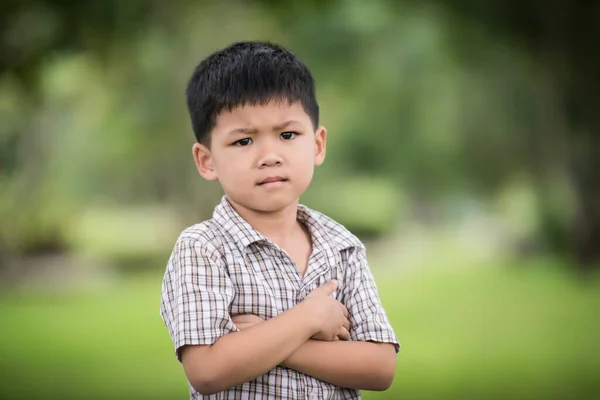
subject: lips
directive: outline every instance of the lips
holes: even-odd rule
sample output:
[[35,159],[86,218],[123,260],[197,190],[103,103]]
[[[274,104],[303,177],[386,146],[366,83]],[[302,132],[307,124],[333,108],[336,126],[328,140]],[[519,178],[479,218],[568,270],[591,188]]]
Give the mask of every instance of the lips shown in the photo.
[[268,177],[259,182],[258,185],[263,185],[271,183],[279,182],[283,182],[287,181],[287,179],[280,176],[271,176],[269,177]]

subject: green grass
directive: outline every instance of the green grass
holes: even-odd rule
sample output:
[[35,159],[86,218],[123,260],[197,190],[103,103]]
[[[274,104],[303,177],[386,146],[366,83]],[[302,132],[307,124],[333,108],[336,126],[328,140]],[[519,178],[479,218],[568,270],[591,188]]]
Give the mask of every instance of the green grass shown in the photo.
[[13,295],[3,298],[0,304],[0,324],[2,328],[2,340],[0,344],[0,399],[38,398],[66,399],[75,398],[97,399],[118,398],[186,398],[187,388],[183,373],[173,355],[168,335],[158,315],[158,308],[160,296],[160,275],[152,274],[128,279],[110,290],[99,294],[65,296],[47,295],[29,296]]
[[600,384],[596,378],[600,372],[599,344],[600,326],[597,316],[600,304],[600,281],[579,282],[551,265],[522,265],[518,267],[476,268],[426,270],[409,274],[394,280],[381,280],[380,287],[382,299],[403,345],[398,361],[397,375],[390,398],[429,399],[593,399],[600,395]]
[[[600,281],[579,282],[552,266],[531,264],[514,268],[505,267],[425,269],[398,272],[382,269],[375,271],[383,302],[402,344],[395,382],[389,391],[382,393],[364,393],[366,399],[590,399],[600,395],[600,358],[598,313],[600,304]],[[109,290],[94,294],[74,295],[4,293],[0,297],[0,399],[126,399],[159,399],[187,398],[187,384],[180,366],[174,358],[172,346],[158,313],[162,271],[129,276]]]

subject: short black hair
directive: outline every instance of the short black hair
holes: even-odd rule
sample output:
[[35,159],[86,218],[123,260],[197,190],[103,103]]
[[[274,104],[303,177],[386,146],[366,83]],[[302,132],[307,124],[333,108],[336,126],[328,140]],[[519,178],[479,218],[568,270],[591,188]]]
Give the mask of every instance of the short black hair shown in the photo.
[[218,115],[225,110],[229,111],[245,105],[265,105],[271,101],[287,101],[290,105],[299,101],[311,119],[314,129],[318,126],[319,116],[319,107],[316,100],[314,80],[307,66],[295,55],[281,46],[269,42],[246,41],[235,43],[208,56],[196,67],[189,81],[186,92],[188,109],[190,114],[193,131],[198,142],[210,146],[210,132],[215,126]]

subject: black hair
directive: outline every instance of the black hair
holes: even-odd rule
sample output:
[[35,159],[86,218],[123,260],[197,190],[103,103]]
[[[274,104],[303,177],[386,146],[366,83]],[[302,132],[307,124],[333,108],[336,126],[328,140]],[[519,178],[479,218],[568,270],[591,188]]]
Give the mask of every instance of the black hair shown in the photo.
[[190,114],[193,131],[198,142],[210,146],[210,132],[215,126],[218,115],[225,110],[229,111],[245,105],[265,105],[271,101],[287,101],[290,105],[299,101],[311,119],[314,129],[318,126],[319,114],[319,107],[316,100],[314,80],[307,66],[295,55],[281,46],[267,42],[247,41],[233,44],[208,56],[195,69],[189,81],[186,92],[188,109]]

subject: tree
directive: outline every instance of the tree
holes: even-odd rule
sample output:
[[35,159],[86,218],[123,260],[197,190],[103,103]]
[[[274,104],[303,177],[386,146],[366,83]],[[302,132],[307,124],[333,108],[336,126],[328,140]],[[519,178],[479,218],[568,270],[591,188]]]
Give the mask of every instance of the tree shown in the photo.
[[[507,1],[496,1],[456,0],[449,2],[443,2],[443,6],[448,7],[460,18],[480,27],[480,31],[488,32],[489,41],[500,35],[512,42],[524,47],[547,72],[547,76],[559,95],[556,100],[566,119],[563,126],[558,127],[566,145],[566,159],[567,169],[576,190],[577,214],[571,222],[565,236],[566,243],[581,266],[588,268],[600,266],[600,100],[598,94],[600,90],[600,57],[597,52],[600,39],[600,3],[576,1],[571,2],[557,1],[544,2],[511,0]],[[551,157],[540,160],[534,167],[543,175],[556,160]],[[538,132],[538,145],[543,146],[545,132]],[[548,115],[549,120],[555,116]]]
[[[498,185],[518,168],[525,168],[536,177],[541,198],[548,197],[554,170],[567,171],[575,189],[576,214],[565,227],[554,219],[552,211],[544,212],[549,232],[553,232],[558,246],[570,252],[585,269],[600,265],[600,100],[597,94],[600,90],[600,58],[596,55],[600,34],[600,5],[592,3],[551,1],[547,2],[453,0],[448,2],[429,1],[444,13],[444,34],[453,37],[452,50],[463,63],[476,57],[485,45],[501,41],[522,48],[535,62],[549,88],[547,96],[543,93],[529,103],[551,103],[551,107],[539,106],[538,119],[549,121],[521,131],[522,139],[500,142],[505,151],[480,150],[477,143],[463,146],[466,153],[450,155],[464,164],[453,173]],[[0,76],[15,76],[27,89],[31,100],[35,103],[38,73],[50,55],[62,52],[85,50],[101,56],[110,45],[124,39],[134,41],[137,35],[150,25],[169,25],[177,22],[191,2],[93,0],[83,2],[72,0],[6,0],[0,6]],[[313,54],[314,59],[326,59],[320,71],[329,79],[360,84],[354,80],[365,60],[378,51],[371,41],[363,39],[372,28],[369,18],[391,18],[375,39],[381,40],[390,33],[397,34],[397,17],[413,6],[422,8],[422,3],[385,0],[371,2],[289,1],[258,0],[252,3],[271,13],[303,55]],[[410,117],[414,114],[413,98],[400,98],[392,86],[384,94],[370,92],[370,82],[379,76],[368,76],[357,90],[362,90],[368,104],[358,105],[381,122],[377,129],[384,132],[399,122],[406,131],[419,131],[409,118],[399,119],[397,113]],[[410,165],[431,167],[417,159],[398,157],[394,147],[385,142],[379,147],[372,147],[369,141],[359,141],[352,146],[363,150],[360,157],[368,156],[373,174],[382,171],[411,170]],[[17,131],[2,139],[0,151],[0,171],[10,171],[15,163],[14,150],[21,139]],[[521,159],[504,163],[501,168],[476,168],[493,160],[499,165],[510,149],[519,150]],[[357,22],[347,22],[338,12],[352,9],[351,17],[365,10],[378,11]],[[443,159],[437,168],[438,179],[431,181],[443,184],[451,175],[451,171],[445,171]],[[365,122],[351,138],[355,140],[373,125]],[[564,148],[547,150],[550,136]],[[350,152],[343,157],[359,162],[365,161]],[[408,91],[415,95],[422,89],[408,84]],[[414,145],[413,153],[417,154],[425,148]],[[384,53],[380,62],[386,64],[388,55]],[[429,171],[414,169],[425,175]]]

